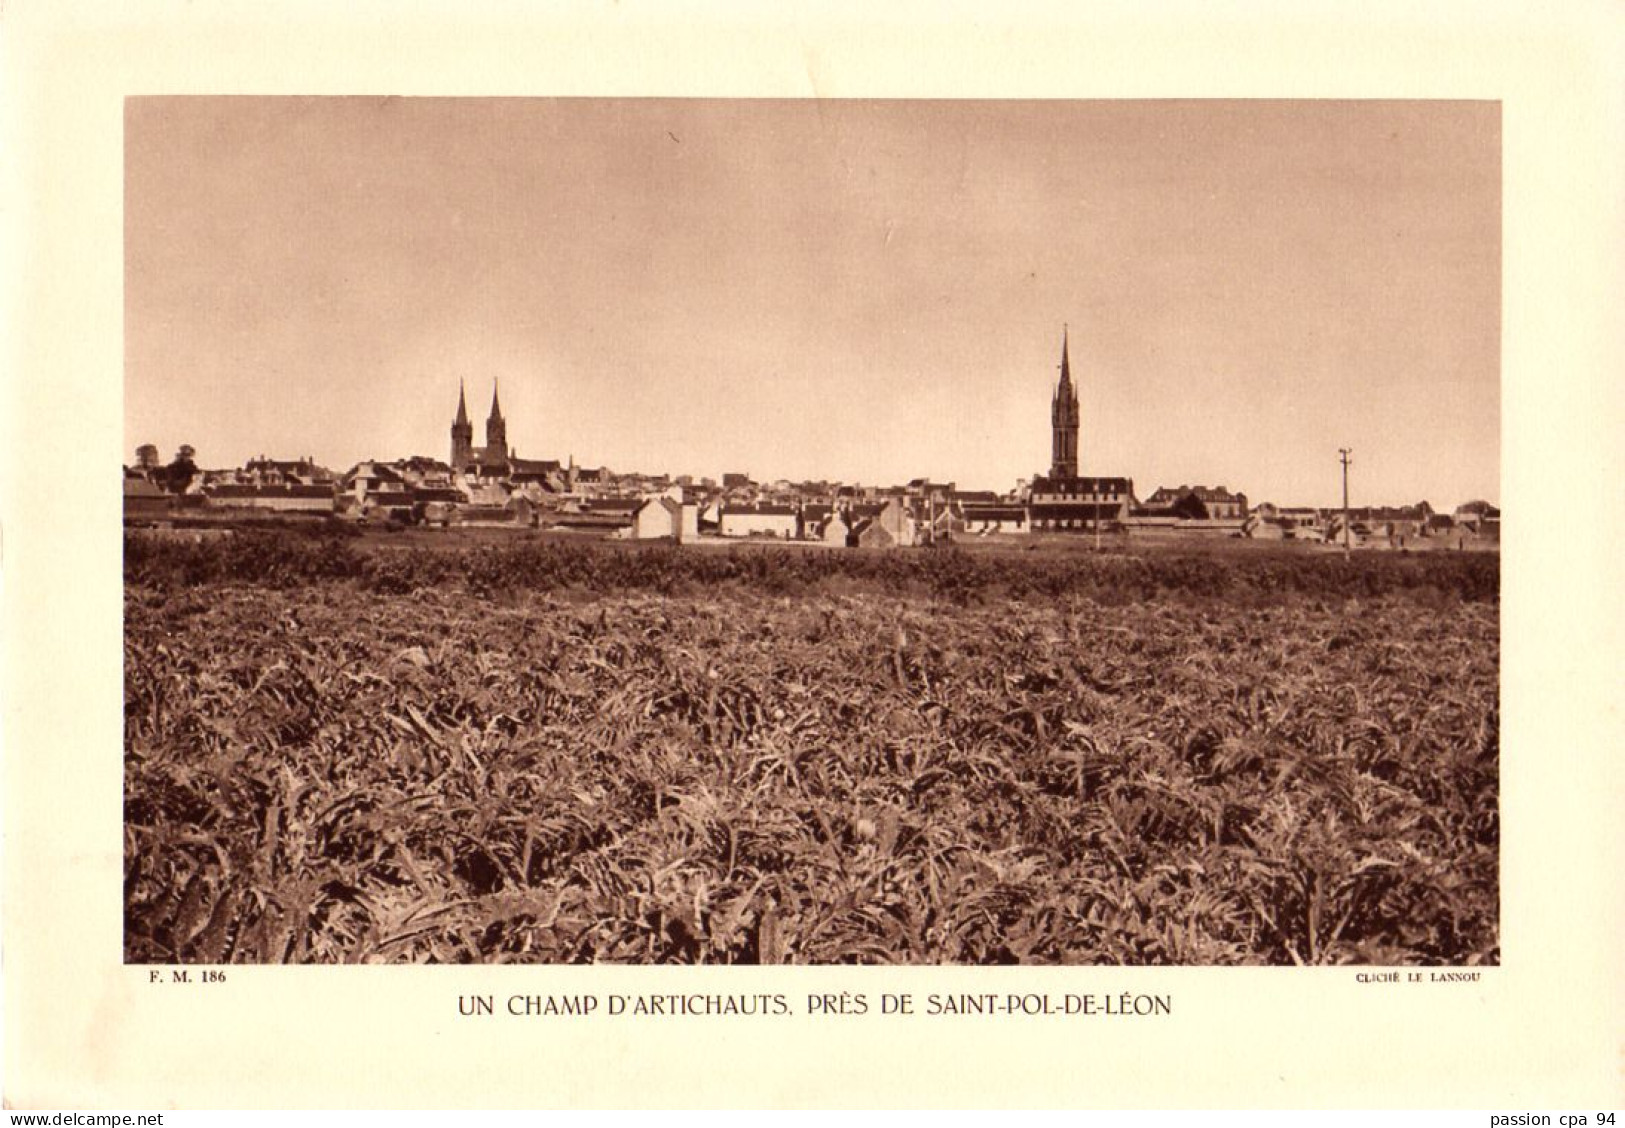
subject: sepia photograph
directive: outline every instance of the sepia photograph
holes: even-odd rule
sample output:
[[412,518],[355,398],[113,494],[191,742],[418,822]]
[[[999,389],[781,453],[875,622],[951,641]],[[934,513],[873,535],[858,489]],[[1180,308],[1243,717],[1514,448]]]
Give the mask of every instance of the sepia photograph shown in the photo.
[[1516,6],[1059,5],[746,8],[663,4],[309,6],[23,0],[0,34],[0,799],[1,1097],[18,1114],[91,1109],[151,1122],[207,1109],[947,1108],[1481,1110],[1461,1117],[1567,1116],[1619,1107],[1621,785],[1618,368],[1625,212],[1620,12],[1586,0],[1567,14]]
[[1488,101],[901,100],[136,96],[124,102],[123,957],[128,964],[991,964],[1476,966],[1500,963],[1500,587],[1501,105]]

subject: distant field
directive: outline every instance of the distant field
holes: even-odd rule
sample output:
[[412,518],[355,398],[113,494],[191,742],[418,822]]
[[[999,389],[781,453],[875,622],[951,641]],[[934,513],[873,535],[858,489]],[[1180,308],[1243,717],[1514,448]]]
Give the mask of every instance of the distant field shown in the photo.
[[1498,559],[1489,553],[1354,557],[1284,551],[1232,554],[686,552],[576,544],[475,544],[379,554],[351,540],[266,535],[193,546],[132,537],[125,547],[125,959],[137,962],[579,962],[1493,963],[1498,961]]

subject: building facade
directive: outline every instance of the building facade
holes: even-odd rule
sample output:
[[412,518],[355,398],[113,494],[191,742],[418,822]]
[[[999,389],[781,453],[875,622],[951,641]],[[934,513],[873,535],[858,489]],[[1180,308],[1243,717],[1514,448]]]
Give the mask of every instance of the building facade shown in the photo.
[[1033,481],[1029,501],[1029,509],[1032,532],[1075,532],[1096,530],[1103,526],[1121,522],[1129,516],[1133,503],[1133,488],[1131,479],[1119,477],[1065,477],[1039,476]]

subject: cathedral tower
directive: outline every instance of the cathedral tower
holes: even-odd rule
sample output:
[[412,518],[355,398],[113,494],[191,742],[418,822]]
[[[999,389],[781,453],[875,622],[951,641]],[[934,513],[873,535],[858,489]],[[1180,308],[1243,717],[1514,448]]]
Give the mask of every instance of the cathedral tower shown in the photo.
[[467,413],[463,386],[460,380],[458,411],[451,428],[451,453],[450,464],[455,472],[462,472],[473,460],[473,429]]
[[500,409],[497,389],[494,383],[491,411],[486,423],[486,440],[485,461],[489,463],[505,463],[509,457],[509,450],[506,438],[506,425]]
[[1078,475],[1078,442],[1080,421],[1078,397],[1070,376],[1067,335],[1063,329],[1063,351],[1060,379],[1052,400],[1052,423],[1053,439],[1051,476],[1055,478],[1070,478]]

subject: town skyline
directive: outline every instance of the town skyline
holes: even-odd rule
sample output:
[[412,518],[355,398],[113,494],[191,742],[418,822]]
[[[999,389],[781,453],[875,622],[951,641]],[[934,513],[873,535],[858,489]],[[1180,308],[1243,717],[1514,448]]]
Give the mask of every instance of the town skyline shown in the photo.
[[1351,492],[1366,503],[1499,499],[1499,114],[1493,103],[832,103],[630,100],[142,98],[127,102],[125,458],[150,441],[166,461],[185,442],[210,466],[307,455],[338,470],[367,458],[444,457],[460,380],[479,419],[496,384],[518,455],[650,473],[889,484],[923,477],[1005,492],[1049,466],[1047,419],[1066,329],[1081,412],[1080,473],[1129,477],[1141,493],[1176,484],[1224,485],[1261,501],[1328,506],[1340,499],[1339,447],[1354,448]]

